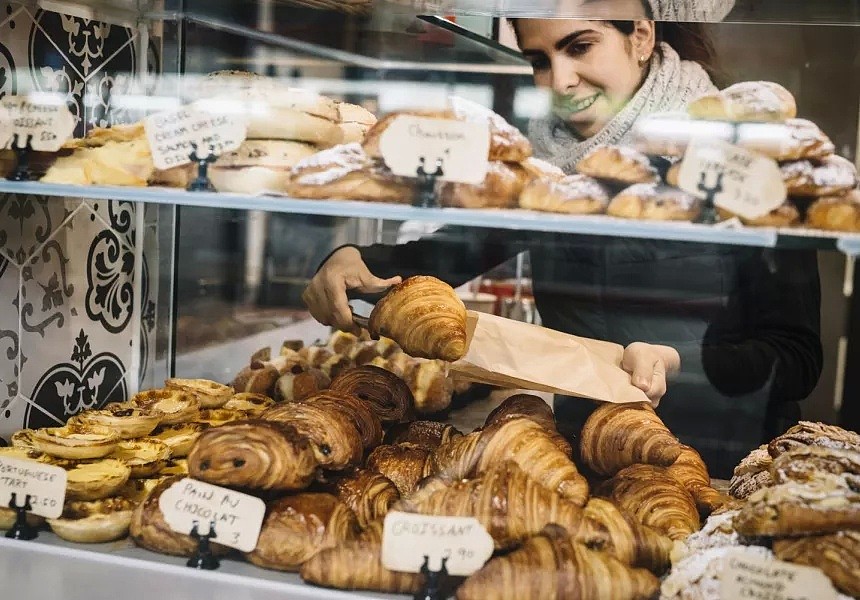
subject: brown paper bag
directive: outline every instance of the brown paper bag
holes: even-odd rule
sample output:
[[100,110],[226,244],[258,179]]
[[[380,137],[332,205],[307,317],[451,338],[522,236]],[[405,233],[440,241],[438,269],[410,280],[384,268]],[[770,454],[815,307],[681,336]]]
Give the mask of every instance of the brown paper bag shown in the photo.
[[450,370],[470,381],[510,388],[518,388],[574,396],[615,403],[649,402],[645,393],[631,384],[630,375],[620,368],[624,347],[613,343],[578,337],[545,328],[492,315],[468,311],[467,316],[468,351],[465,357],[451,365]]

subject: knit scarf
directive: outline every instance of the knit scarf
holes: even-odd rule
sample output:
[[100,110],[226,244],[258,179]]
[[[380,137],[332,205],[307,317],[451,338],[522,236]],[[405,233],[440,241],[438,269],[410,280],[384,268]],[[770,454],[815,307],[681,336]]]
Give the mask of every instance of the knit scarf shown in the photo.
[[568,173],[572,173],[577,162],[596,147],[609,144],[627,144],[631,142],[633,125],[641,117],[653,113],[683,110],[689,102],[699,96],[717,90],[700,64],[690,61],[682,61],[676,51],[663,42],[662,53],[655,52],[651,60],[649,73],[641,87],[623,108],[603,129],[593,136],[584,140],[579,138],[556,116],[529,122],[529,137],[534,147],[535,155],[554,164]]
[[654,19],[658,20],[688,22],[701,22],[722,21],[734,7],[735,0],[647,0]]

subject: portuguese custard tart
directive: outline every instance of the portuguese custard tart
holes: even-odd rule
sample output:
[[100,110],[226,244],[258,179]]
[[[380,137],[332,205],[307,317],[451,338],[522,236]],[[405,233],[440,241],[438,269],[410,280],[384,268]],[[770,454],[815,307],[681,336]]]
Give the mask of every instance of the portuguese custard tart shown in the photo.
[[248,418],[246,413],[236,410],[223,408],[219,409],[204,409],[200,411],[200,415],[195,422],[205,423],[211,427],[218,427],[230,422]]
[[199,436],[209,426],[204,423],[182,423],[170,425],[162,425],[155,431],[151,437],[165,443],[170,449],[172,458],[179,458],[187,456]]
[[66,460],[57,460],[52,463],[63,468],[67,471],[67,486],[66,499],[73,500],[92,501],[106,498],[117,494],[119,489],[128,481],[131,474],[131,469],[121,461],[111,458],[82,462]]
[[235,394],[224,406],[225,409],[242,411],[248,415],[248,417],[253,418],[261,414],[275,403],[273,399],[262,394],[244,392]]
[[165,380],[165,387],[168,389],[175,389],[192,395],[197,398],[202,408],[210,409],[223,407],[226,402],[230,400],[234,392],[233,388],[213,381],[202,379],[182,379],[173,378]]
[[131,471],[131,478],[138,479],[151,477],[159,473],[166,465],[171,456],[171,451],[168,445],[162,441],[154,438],[143,438],[135,440],[124,440],[119,443],[116,450],[110,456],[127,464]]
[[13,447],[41,452],[37,446],[33,437],[34,430],[30,429],[22,429],[12,435],[11,442]]
[[136,407],[162,413],[161,421],[162,425],[191,422],[199,416],[200,402],[194,395],[177,389],[162,389],[158,390],[150,390],[138,393],[131,399],[130,404]]
[[161,420],[161,415],[156,412],[139,408],[126,404],[112,403],[100,410],[85,411],[73,418],[71,422],[77,424],[103,426],[113,429],[123,439],[133,439],[147,436],[157,427]]
[[101,426],[87,426],[79,424],[65,425],[67,426],[40,429],[33,432],[32,437],[37,448],[42,452],[56,457],[77,460],[85,460],[105,457],[114,451],[119,441],[119,437],[116,432],[109,428]]
[[117,540],[127,536],[135,504],[130,500],[119,496],[105,499],[93,501],[74,501],[66,503],[62,516],[58,519],[48,519],[48,524],[56,535],[65,540],[78,543],[104,543]]

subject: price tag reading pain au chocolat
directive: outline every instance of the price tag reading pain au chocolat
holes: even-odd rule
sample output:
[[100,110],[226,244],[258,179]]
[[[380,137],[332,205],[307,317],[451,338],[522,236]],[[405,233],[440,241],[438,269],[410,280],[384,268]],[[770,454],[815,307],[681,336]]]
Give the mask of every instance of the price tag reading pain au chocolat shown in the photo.
[[402,115],[397,117],[383,133],[380,139],[380,149],[385,163],[396,176],[416,177],[423,158],[423,169],[429,174],[435,173],[438,165],[443,172],[439,180],[475,184],[484,182],[489,164],[490,135],[488,123],[480,123]]
[[14,136],[18,135],[18,146],[24,147],[29,138],[32,150],[47,152],[57,152],[73,134],[76,121],[62,95],[46,93],[27,96],[8,96],[0,100],[0,148],[12,148]]
[[812,567],[797,565],[762,556],[752,555],[741,550],[730,553],[725,558],[725,566],[720,575],[720,598],[725,599],[809,600],[836,600],[837,593],[830,580],[821,570]]
[[747,219],[756,219],[766,215],[783,204],[787,196],[785,184],[777,163],[768,157],[737,147],[723,141],[697,139],[691,143],[682,162],[679,177],[679,187],[690,194],[705,199],[712,193],[715,205]]
[[191,157],[196,143],[200,159],[208,156],[211,152],[217,156],[235,150],[244,142],[247,135],[247,126],[241,115],[234,112],[210,112],[188,107],[181,109],[159,113],[145,118],[144,126],[156,168],[164,170],[191,163]]
[[210,529],[210,524],[214,522],[216,536],[214,541],[222,545],[232,547],[244,552],[253,551],[256,546],[265,515],[265,504],[261,499],[245,494],[189,478],[185,478],[174,484],[159,497],[159,506],[169,527],[178,533],[189,534],[196,524],[201,535],[206,535]]
[[24,507],[28,495],[32,513],[48,518],[59,518],[62,513],[65,499],[67,480],[66,471],[62,468],[28,460],[0,457],[0,507],[8,509],[14,493],[16,506]]
[[447,558],[446,567],[449,574],[456,576],[468,576],[480,569],[492,555],[494,547],[493,539],[475,518],[459,517],[429,516],[395,511],[387,514],[385,519],[382,549],[382,565],[389,570],[414,573],[420,573],[426,556],[429,560],[429,568],[434,571],[440,571],[443,558]]

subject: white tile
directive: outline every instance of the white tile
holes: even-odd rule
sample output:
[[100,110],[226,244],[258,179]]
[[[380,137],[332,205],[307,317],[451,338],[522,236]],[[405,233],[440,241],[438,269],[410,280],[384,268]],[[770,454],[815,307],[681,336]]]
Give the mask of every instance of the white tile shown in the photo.
[[[7,444],[10,443],[11,435],[21,429],[26,428],[28,413],[34,409],[26,401],[23,397],[19,396],[12,399],[4,408],[0,409],[0,436]],[[52,422],[50,424],[57,424]]]
[[90,207],[106,225],[110,226],[118,235],[120,240],[129,248],[133,250],[135,243],[135,230],[136,216],[139,210],[143,210],[143,205],[134,202],[109,200],[88,200],[87,203]]
[[5,306],[4,310],[0,310],[0,412],[5,411],[18,394],[19,345],[19,315],[16,299],[18,295],[19,279],[19,269],[6,259],[0,257],[0,296]]
[[31,196],[12,194],[0,194],[0,251],[20,266],[26,263],[41,247],[82,202],[80,199]]

